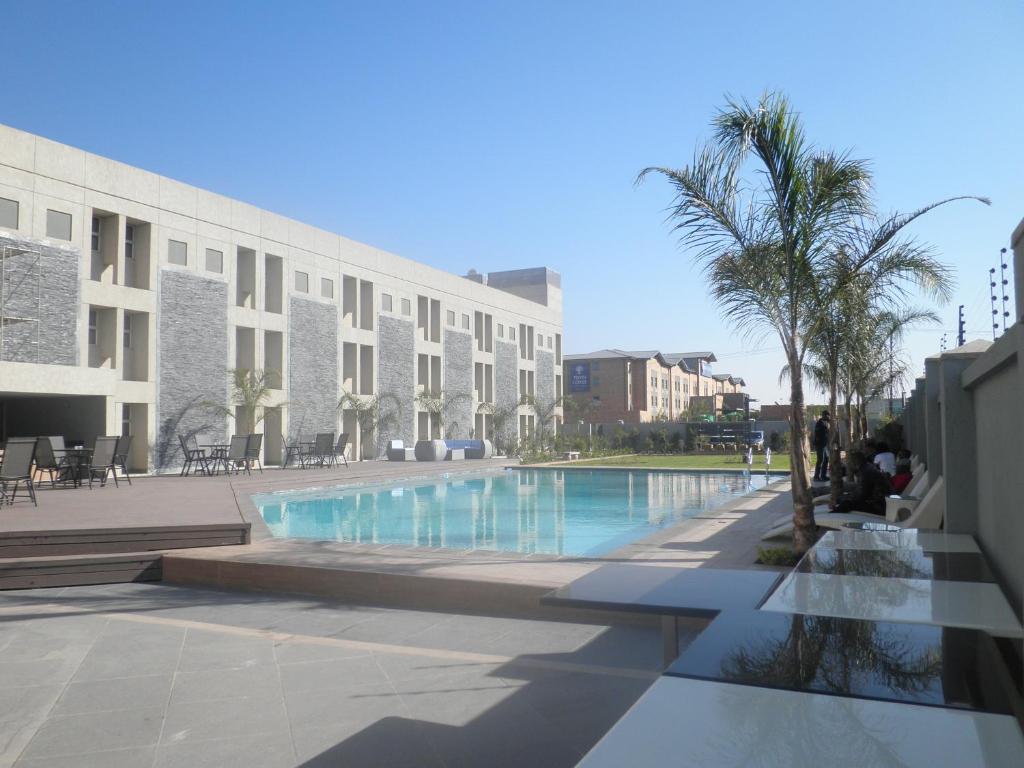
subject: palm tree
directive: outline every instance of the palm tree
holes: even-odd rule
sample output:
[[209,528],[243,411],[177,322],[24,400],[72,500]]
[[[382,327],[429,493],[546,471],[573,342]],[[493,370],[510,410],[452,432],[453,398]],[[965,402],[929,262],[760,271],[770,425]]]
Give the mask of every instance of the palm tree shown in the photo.
[[541,448],[546,442],[547,438],[553,429],[556,409],[561,405],[562,397],[556,397],[550,400],[540,398],[534,395],[525,394],[520,397],[520,404],[529,408],[535,414],[537,426],[536,436]]
[[243,368],[235,368],[228,371],[231,376],[231,391],[230,402],[236,407],[226,406],[211,402],[203,402],[207,408],[221,415],[234,419],[239,433],[250,433],[264,420],[266,407],[272,399],[272,391],[269,384],[280,380],[279,372],[271,370],[254,370]]
[[374,435],[378,437],[401,422],[402,404],[395,395],[388,393],[361,396],[344,391],[336,407],[340,410],[351,411],[359,430],[361,455],[364,459],[367,455],[366,445]]
[[519,400],[504,406],[500,406],[494,403],[479,403],[477,411],[480,413],[490,415],[491,427],[495,449],[500,453],[507,455],[514,442],[513,437],[515,430],[515,422],[518,417]]
[[[420,408],[430,414],[432,420],[436,422],[441,433],[447,437],[451,437],[459,428],[459,423],[451,419],[451,415],[461,403],[471,402],[473,398],[469,393],[443,391],[431,392],[424,390],[416,395],[415,402]],[[445,431],[445,425],[451,423],[451,431]]]
[[[806,140],[800,118],[783,95],[766,93],[757,103],[730,101],[714,120],[715,138],[697,152],[691,165],[680,170],[656,166],[640,171],[638,182],[653,172],[667,179],[677,194],[668,214],[682,246],[694,249],[696,259],[703,264],[712,294],[726,316],[747,336],[778,335],[790,370],[792,495],[794,506],[794,548],[802,553],[813,544],[815,529],[809,479],[807,428],[804,419],[804,359],[824,313],[850,286],[848,282],[828,283],[828,268],[840,245],[854,236],[858,248],[849,271],[854,276],[880,262],[903,259],[910,264],[922,249],[899,239],[901,229],[947,199],[908,214],[893,214],[868,230],[857,224],[873,220],[868,165],[843,153],[817,149]],[[743,174],[751,160],[759,171],[747,180]]]

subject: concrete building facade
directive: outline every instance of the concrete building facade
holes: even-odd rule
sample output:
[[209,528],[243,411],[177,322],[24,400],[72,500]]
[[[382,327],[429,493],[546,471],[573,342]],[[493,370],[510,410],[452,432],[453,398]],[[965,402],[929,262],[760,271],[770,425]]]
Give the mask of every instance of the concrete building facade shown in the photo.
[[[323,431],[348,432],[353,455],[375,455],[384,439],[492,435],[496,409],[512,410],[511,431],[534,429],[534,409],[517,404],[525,392],[553,400],[561,385],[562,300],[560,275],[545,268],[457,276],[217,194],[8,127],[0,126],[0,436],[58,434],[88,442],[96,435],[130,433],[135,438],[130,463],[136,469],[170,469],[181,463],[177,434],[202,434],[216,440],[252,427],[217,414],[218,407],[232,409],[231,370],[263,371],[272,392],[261,426],[266,461],[280,461],[282,439]],[[362,447],[354,410],[337,407],[344,392],[366,400],[375,396],[396,410],[389,422]],[[425,391],[447,402],[444,414],[431,413],[416,397]]]
[[578,402],[580,409],[586,411],[588,419],[597,423],[644,423],[661,420],[677,421],[686,419],[698,411],[718,415],[730,410],[746,410],[747,395],[743,390],[745,383],[743,379],[729,374],[713,374],[712,365],[717,360],[712,352],[663,353],[656,350],[630,351],[615,349],[605,349],[590,353],[566,355],[563,365],[564,397]]

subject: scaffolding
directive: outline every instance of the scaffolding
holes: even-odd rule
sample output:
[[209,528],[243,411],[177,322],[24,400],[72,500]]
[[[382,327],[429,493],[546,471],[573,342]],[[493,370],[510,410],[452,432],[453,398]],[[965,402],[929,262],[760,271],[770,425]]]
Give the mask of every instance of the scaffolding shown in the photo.
[[0,242],[0,362],[39,362],[40,348],[40,331],[42,312],[42,254],[40,249],[24,245]]

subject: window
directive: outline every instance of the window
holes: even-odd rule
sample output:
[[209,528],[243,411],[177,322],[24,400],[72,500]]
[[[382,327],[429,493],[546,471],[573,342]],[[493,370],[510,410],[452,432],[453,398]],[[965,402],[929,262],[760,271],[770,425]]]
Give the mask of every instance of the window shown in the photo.
[[537,335],[537,343],[538,347],[543,347],[543,335],[539,333]]
[[214,273],[223,273],[223,255],[222,251],[207,248],[205,252],[205,265],[206,271]]
[[387,293],[382,293],[382,311],[393,312],[393,299],[392,295]]
[[127,312],[124,316],[123,339],[123,347],[126,351],[131,348],[131,317]]
[[100,218],[96,216],[93,216],[91,222],[91,248],[92,252],[97,253],[101,251],[101,225]]
[[508,330],[509,332],[509,338],[512,342],[516,340],[516,331],[515,327],[510,325]]
[[134,259],[134,247],[135,229],[134,225],[128,224],[130,225],[126,225],[125,244],[125,255],[127,259]]
[[548,349],[552,348],[552,337],[549,335],[546,340],[546,345]]
[[406,298],[401,298],[401,315],[411,316],[411,303],[410,299]]
[[462,327],[465,331],[470,329],[470,315],[463,313],[462,316]]
[[334,299],[334,283],[332,279],[328,278],[321,278],[321,295],[323,298]]
[[596,360],[591,363],[591,366],[592,370],[599,370],[600,368],[600,362]]
[[498,324],[497,325],[497,334],[498,338],[504,338],[504,325],[500,323]]
[[448,326],[454,327],[456,322],[456,312],[449,310],[446,313],[446,322]]
[[0,198],[0,227],[14,229],[18,229],[19,213],[19,202],[4,198]]
[[46,236],[51,238],[71,241],[72,218],[70,214],[58,211],[48,209],[46,217]]
[[131,434],[130,426],[131,422],[131,405],[127,403],[123,403],[121,411],[121,435],[126,437]]
[[169,263],[181,265],[187,265],[187,243],[174,240],[168,240],[168,259]]
[[591,384],[596,387],[600,385],[600,378],[601,377],[592,375],[591,378]]
[[308,273],[300,271],[295,271],[295,290],[302,293],[309,293],[309,277]]
[[97,328],[98,314],[96,310],[89,310],[88,317],[88,344],[94,346],[97,344]]

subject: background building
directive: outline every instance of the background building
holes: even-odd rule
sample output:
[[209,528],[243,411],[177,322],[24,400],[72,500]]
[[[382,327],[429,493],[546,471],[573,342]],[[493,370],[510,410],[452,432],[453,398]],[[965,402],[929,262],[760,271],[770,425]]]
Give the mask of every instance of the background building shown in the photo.
[[[450,432],[456,436],[492,435],[498,421],[512,434],[534,429],[535,410],[517,405],[522,392],[552,404],[560,388],[562,303],[560,275],[544,268],[459,277],[195,187],[0,125],[0,436],[58,434],[88,442],[97,435],[130,432],[135,438],[130,464],[136,469],[171,468],[180,463],[177,434],[203,433],[215,439],[250,428],[215,415],[214,406],[229,406],[230,369],[266,370],[273,397],[263,422],[265,460],[280,461],[282,435],[310,435],[318,431],[343,431],[360,442],[354,411],[337,409],[342,392],[396,402],[393,424],[373,437],[376,444],[391,436],[412,440]],[[421,391],[445,394],[444,424],[415,401]]]
[[604,423],[622,421],[626,423],[643,423],[660,420],[679,421],[705,413],[718,416],[731,411],[748,413],[749,396],[743,391],[744,379],[726,374],[713,374],[712,364],[717,360],[712,352],[664,353],[655,350],[631,351],[604,349],[592,353],[566,355],[563,369],[565,398],[589,421]]

